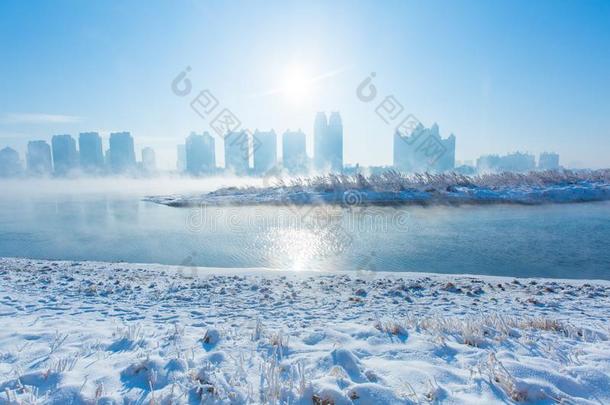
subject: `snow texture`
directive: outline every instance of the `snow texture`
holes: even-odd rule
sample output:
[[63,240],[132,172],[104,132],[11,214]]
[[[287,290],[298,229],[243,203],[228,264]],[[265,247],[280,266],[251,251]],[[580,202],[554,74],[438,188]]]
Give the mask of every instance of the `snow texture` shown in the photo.
[[438,402],[454,404],[511,403],[550,403],[589,404],[610,403],[610,346],[609,339],[610,282],[578,281],[398,273],[342,272],[330,273],[213,269],[119,263],[47,261],[5,258],[0,261],[0,404],[180,404],[221,403],[363,404],[404,404]]

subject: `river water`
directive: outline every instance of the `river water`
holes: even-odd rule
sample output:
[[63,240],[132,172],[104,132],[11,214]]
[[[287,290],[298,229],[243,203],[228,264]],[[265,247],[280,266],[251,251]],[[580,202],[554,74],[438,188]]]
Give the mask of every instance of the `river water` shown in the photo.
[[300,207],[173,208],[142,201],[144,195],[212,189],[227,181],[137,180],[103,180],[82,181],[0,181],[0,256],[52,259],[118,261],[214,267],[265,267],[295,270],[322,269],[459,273],[530,277],[610,279],[610,203],[597,203],[539,206],[498,206],[372,208]]

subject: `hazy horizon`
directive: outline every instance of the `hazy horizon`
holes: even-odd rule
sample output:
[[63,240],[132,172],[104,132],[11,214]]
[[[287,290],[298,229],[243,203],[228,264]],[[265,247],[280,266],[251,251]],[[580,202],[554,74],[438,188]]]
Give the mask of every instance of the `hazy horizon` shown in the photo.
[[[122,2],[84,3],[65,1],[42,3],[8,1],[0,4],[0,50],[6,63],[0,65],[0,73],[5,78],[0,87],[0,148],[11,145],[23,155],[28,139],[50,139],[52,135],[96,131],[102,135],[107,149],[109,131],[129,131],[134,136],[137,156],[143,146],[154,147],[160,169],[175,169],[176,148],[191,131],[212,133],[209,120],[199,117],[188,104],[199,91],[209,89],[223,107],[230,108],[247,129],[283,131],[301,129],[307,134],[309,155],[312,151],[314,115],[318,111],[340,111],[343,119],[345,164],[391,165],[393,127],[383,122],[375,112],[378,102],[390,94],[426,126],[438,123],[442,136],[457,135],[456,160],[473,160],[484,154],[558,152],[564,166],[578,168],[610,167],[610,104],[606,100],[610,85],[607,73],[610,67],[610,3],[601,1],[479,2],[390,2],[380,8],[376,2],[291,3],[275,2]],[[357,86],[373,72],[378,95],[376,102],[364,103],[356,95]],[[186,98],[172,93],[171,82],[188,66],[193,92]],[[222,165],[222,142],[216,141],[218,164]]]

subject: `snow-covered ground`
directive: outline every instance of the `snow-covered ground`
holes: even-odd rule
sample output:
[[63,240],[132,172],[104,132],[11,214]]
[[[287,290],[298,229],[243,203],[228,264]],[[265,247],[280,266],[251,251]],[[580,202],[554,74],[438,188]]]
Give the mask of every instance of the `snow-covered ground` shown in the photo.
[[530,204],[588,202],[610,200],[610,170],[574,172],[566,171],[533,172],[526,174],[507,173],[476,176],[466,176],[454,173],[440,174],[418,174],[410,175],[392,171],[370,176],[354,175],[331,175],[300,178],[288,178],[278,175],[268,175],[263,180],[264,187],[227,187],[203,194],[188,194],[149,196],[146,200],[170,206],[180,207],[206,204],[215,205],[298,204],[339,204],[349,206],[357,205],[438,204],[482,204],[497,203]]
[[259,270],[232,270],[95,262],[62,262],[0,258],[0,404],[37,403],[152,403],[300,403],[304,404],[457,403],[610,403],[610,283],[599,281],[568,281],[437,275],[414,273],[378,273],[358,272],[324,273]]

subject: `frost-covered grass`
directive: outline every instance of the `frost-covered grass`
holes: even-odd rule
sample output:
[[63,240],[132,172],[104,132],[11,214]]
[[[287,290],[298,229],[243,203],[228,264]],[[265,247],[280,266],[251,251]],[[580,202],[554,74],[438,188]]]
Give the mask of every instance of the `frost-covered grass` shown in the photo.
[[271,176],[264,179],[265,187],[226,187],[200,196],[170,196],[148,197],[150,201],[173,206],[180,206],[200,204],[284,204],[337,203],[347,205],[378,204],[482,203],[498,202],[507,203],[528,203],[597,201],[610,199],[610,169],[590,171],[571,171],[567,170],[531,172],[527,174],[507,173],[470,176],[454,173],[433,174],[429,173],[407,174],[391,170],[383,173],[366,176],[359,174],[352,175],[330,174],[324,176],[292,177]]
[[19,259],[0,259],[0,404],[119,404],[130,403],[155,404],[249,403],[333,404],[518,403],[562,403],[591,404],[610,403],[610,282],[601,282],[391,273],[346,272],[328,273],[180,268],[171,266],[89,262],[59,262]]
[[[341,190],[386,191],[425,190],[430,188],[443,189],[450,187],[508,187],[562,185],[571,185],[581,183],[610,183],[610,169],[589,171],[572,171],[568,170],[546,171],[536,171],[525,174],[508,172],[497,174],[485,174],[473,176],[468,176],[453,172],[436,174],[430,173],[421,173],[409,174],[391,170],[382,173],[366,176],[359,174],[350,175],[332,174],[322,176],[283,178],[271,178],[271,187],[308,189],[314,191]],[[238,190],[258,190],[254,187],[243,187]],[[235,188],[218,190],[221,192],[235,189]]]

